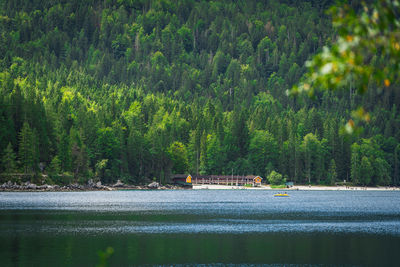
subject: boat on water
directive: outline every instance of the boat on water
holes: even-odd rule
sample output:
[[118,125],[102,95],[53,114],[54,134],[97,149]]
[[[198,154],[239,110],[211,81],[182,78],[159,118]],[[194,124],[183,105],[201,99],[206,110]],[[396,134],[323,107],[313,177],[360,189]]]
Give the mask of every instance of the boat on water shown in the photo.
[[288,197],[290,196],[286,193],[277,193],[279,194],[275,194],[274,197]]

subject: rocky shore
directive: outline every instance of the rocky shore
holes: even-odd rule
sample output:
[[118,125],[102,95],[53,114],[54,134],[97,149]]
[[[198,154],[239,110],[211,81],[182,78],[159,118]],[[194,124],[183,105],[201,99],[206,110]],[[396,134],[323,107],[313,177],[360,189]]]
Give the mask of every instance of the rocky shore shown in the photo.
[[184,189],[178,186],[172,185],[161,185],[157,182],[153,182],[147,185],[129,185],[122,183],[119,179],[116,184],[110,185],[102,185],[100,181],[95,183],[91,179],[87,184],[83,185],[76,183],[62,186],[58,185],[47,185],[49,184],[38,185],[28,182],[21,184],[13,183],[9,181],[0,185],[0,191],[11,191],[9,192],[18,191],[45,191],[54,192],[58,191],[62,192],[83,191],[102,191],[125,190],[156,190],[179,189]]
[[[131,185],[125,184],[118,180],[117,183],[110,185],[104,185],[100,182],[93,182],[93,180],[89,180],[87,184],[79,184],[75,183],[67,185],[47,185],[49,184],[38,185],[33,183],[27,182],[19,184],[9,181],[0,185],[0,192],[10,191],[8,192],[19,191],[36,191],[41,192],[45,191],[54,192],[58,191],[61,192],[86,191],[103,191],[126,190],[157,190],[180,189],[188,189],[188,187],[183,187],[175,185],[160,185],[159,183],[155,182],[145,185]],[[317,190],[321,191],[344,190],[349,191],[353,190],[366,191],[364,190],[373,191],[400,191],[400,187],[358,187],[354,186],[350,187],[346,186],[307,186],[297,185],[291,188],[284,188],[284,190],[305,190],[310,191]],[[226,186],[222,185],[193,185],[192,189],[207,189],[211,190],[216,189],[231,189],[268,190],[275,190],[269,186],[264,185],[259,187]]]

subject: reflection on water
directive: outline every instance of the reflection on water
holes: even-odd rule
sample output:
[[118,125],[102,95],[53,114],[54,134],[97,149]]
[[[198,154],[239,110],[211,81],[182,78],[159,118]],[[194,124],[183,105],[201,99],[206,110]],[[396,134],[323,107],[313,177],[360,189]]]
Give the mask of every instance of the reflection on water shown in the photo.
[[176,191],[148,191],[24,193],[0,193],[0,254],[2,266],[59,265],[94,265],[97,261],[97,251],[112,245],[116,252],[109,261],[114,265],[146,265],[191,264],[226,265],[277,264],[388,265],[397,266],[394,256],[400,250],[400,192],[359,192],[347,191],[318,192],[290,191],[290,198],[273,198],[274,191],[225,190],[221,191]]

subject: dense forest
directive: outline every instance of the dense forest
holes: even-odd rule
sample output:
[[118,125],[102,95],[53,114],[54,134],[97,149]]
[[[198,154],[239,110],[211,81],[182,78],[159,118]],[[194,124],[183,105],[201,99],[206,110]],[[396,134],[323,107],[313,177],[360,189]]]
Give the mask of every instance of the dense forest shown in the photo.
[[[272,173],[295,183],[330,184],[346,181],[361,185],[398,185],[400,173],[400,89],[395,82],[384,89],[372,83],[364,95],[359,95],[352,86],[334,91],[317,91],[312,99],[306,96],[291,97],[287,94],[306,72],[305,61],[334,41],[337,35],[327,10],[334,1],[239,1],[107,0],[103,1],[57,0],[38,1],[24,0],[3,0],[0,7],[0,180],[7,181],[16,174],[24,174],[47,183],[85,183],[91,178],[108,184],[121,180],[126,183],[136,184],[155,180],[168,183],[172,175],[177,173],[208,174],[259,175],[266,178]],[[362,105],[369,113],[370,119],[357,134],[349,135],[342,129],[351,116],[351,111]]]

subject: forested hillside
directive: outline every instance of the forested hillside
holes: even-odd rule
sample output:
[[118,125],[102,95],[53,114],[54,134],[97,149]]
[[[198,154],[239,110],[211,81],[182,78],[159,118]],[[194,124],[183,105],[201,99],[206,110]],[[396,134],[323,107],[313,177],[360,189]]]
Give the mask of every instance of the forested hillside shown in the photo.
[[[315,98],[288,96],[287,91],[299,81],[306,70],[304,63],[324,46],[332,43],[337,37],[326,11],[333,1],[155,1],[115,0],[97,1],[63,0],[57,1],[3,0],[0,4],[0,147],[2,181],[16,173],[48,174],[47,182],[85,182],[90,178],[99,179],[104,183],[113,183],[118,179],[134,184],[156,179],[164,183],[175,173],[209,174],[260,175],[266,178],[272,170],[297,183],[333,184],[344,180],[363,185],[380,185],[399,184],[400,150],[400,89],[396,83],[384,89],[371,85],[364,96],[357,95],[352,87],[337,91],[316,92]],[[371,120],[358,135],[348,135],[341,130],[359,104],[370,112]]]

